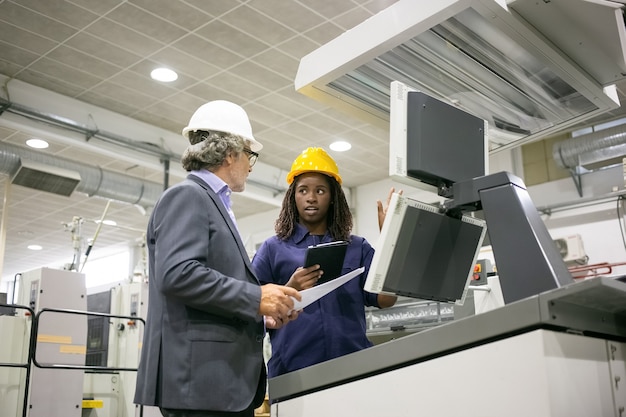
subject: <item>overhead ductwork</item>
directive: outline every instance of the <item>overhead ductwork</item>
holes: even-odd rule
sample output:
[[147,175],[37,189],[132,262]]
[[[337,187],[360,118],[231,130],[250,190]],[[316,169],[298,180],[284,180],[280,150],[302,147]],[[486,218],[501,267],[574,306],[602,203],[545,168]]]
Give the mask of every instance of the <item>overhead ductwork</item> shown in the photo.
[[[6,174],[17,184],[63,195],[68,195],[68,186],[73,185],[76,192],[83,193],[91,197],[95,196],[136,205],[146,208],[154,205],[164,189],[162,185],[80,163],[2,142],[0,142],[0,173]],[[15,178],[20,178],[19,173],[24,167],[28,167],[27,174],[23,176],[23,181],[15,182]],[[60,185],[56,181],[60,181],[66,184]],[[56,180],[51,178],[56,176]],[[79,181],[75,183],[78,177]]]
[[[158,158],[164,169],[164,185],[169,187],[169,168],[170,162],[181,160],[181,155],[165,149],[162,145],[134,140],[109,131],[97,128],[93,128],[64,116],[58,115],[0,98],[0,116],[4,113],[10,113],[35,122],[42,122],[53,127],[65,129],[82,134],[87,141],[95,139],[122,149],[128,149],[140,154]],[[280,208],[281,200],[275,197],[286,191],[286,187],[275,182],[267,182],[266,178],[283,178],[286,174],[276,168],[260,162],[255,165],[254,176],[248,177],[247,184],[260,189],[255,191],[246,190],[243,194],[248,197]],[[47,173],[49,181],[64,181],[63,187],[70,187],[72,182],[70,173],[62,174],[46,172],[50,169],[41,169],[31,174],[37,173],[39,182],[44,179],[43,175]],[[111,173],[106,175],[124,183],[124,176],[119,174]],[[164,186],[153,183],[145,183],[149,187],[156,185],[160,193]],[[37,98],[47,92],[38,91]],[[73,164],[73,161],[66,161],[61,165]],[[272,196],[267,197],[265,190],[269,190]],[[45,191],[53,192],[48,186]],[[36,188],[31,181],[31,188]],[[76,191],[81,191],[82,184]],[[86,169],[93,168],[85,165]],[[61,183],[54,185],[61,187]],[[138,183],[131,186],[137,187]],[[135,178],[129,177],[131,181]]]
[[10,178],[13,184],[19,185],[64,196],[70,196],[74,191],[80,182],[81,178],[78,172],[72,171],[37,163],[23,159],[20,159],[20,166],[15,174]]
[[553,157],[558,166],[566,169],[575,170],[581,167],[589,168],[592,165],[626,156],[626,124],[620,125],[598,131],[559,142],[553,144]]
[[0,115],[5,111],[11,113],[33,120],[46,123],[47,124],[83,134],[87,140],[95,138],[110,144],[137,151],[160,158],[162,160],[179,160],[180,156],[165,150],[153,144],[138,141],[134,141],[111,132],[96,128],[92,128],[73,120],[54,114],[42,112],[32,108],[0,98]]
[[385,128],[389,126],[390,83],[395,80],[458,107],[489,122],[490,152],[509,149],[553,134],[619,107],[615,83],[626,75],[626,33],[622,11],[624,4],[606,0],[436,0],[400,0],[302,58],[295,80],[296,90],[321,102]]

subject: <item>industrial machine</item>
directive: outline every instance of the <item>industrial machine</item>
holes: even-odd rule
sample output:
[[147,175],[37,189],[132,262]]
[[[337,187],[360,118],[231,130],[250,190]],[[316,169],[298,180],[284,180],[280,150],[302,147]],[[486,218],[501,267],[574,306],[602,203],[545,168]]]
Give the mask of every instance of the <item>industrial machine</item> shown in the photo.
[[[391,82],[390,175],[409,183],[421,182],[436,187],[438,194],[447,199],[440,207],[424,207],[457,220],[478,211],[485,220],[499,275],[485,277],[491,290],[486,297],[475,293],[475,314],[441,323],[416,333],[270,379],[269,392],[274,417],[415,415],[462,416],[586,416],[619,417],[626,407],[626,391],[621,383],[626,377],[626,283],[604,277],[575,283],[535,207],[522,180],[507,172],[489,174],[485,158],[485,125],[478,117],[461,119],[455,106],[444,106],[403,83]],[[476,241],[445,229],[427,235],[425,216],[398,218],[397,214],[386,217],[383,231],[390,228],[394,219],[404,233],[382,233],[378,264],[372,263],[366,285],[371,290],[435,300],[457,300],[459,295],[442,297],[442,289],[452,282],[466,283],[470,264],[451,275],[432,268],[424,271],[434,257],[443,266],[459,263],[454,251],[438,250],[435,257],[429,251],[462,238],[476,262]],[[462,155],[474,155],[468,161]]]
[[300,417],[357,415],[362,417],[387,416],[433,415],[445,417],[462,416],[481,416],[596,417],[620,417],[626,405],[626,387],[622,382],[626,376],[626,284],[606,277],[599,277],[552,290],[479,314],[446,323],[348,355],[270,379],[269,392],[274,417]]
[[150,410],[142,410],[133,403],[136,378],[136,369],[138,365],[140,352],[148,301],[148,284],[144,282],[125,282],[114,286],[107,290],[89,295],[94,306],[98,306],[109,316],[103,316],[105,325],[91,325],[88,342],[92,349],[88,349],[88,355],[92,355],[92,363],[98,370],[86,373],[83,394],[85,398],[93,400],[97,408],[83,413],[83,417],[130,417],[142,415],[147,417],[151,415],[160,416],[158,409]]
[[121,283],[92,294],[87,294],[84,274],[73,271],[42,268],[23,273],[19,285],[20,290],[14,307],[0,310],[0,333],[4,342],[0,346],[0,415],[22,417],[108,417],[161,416],[157,408],[147,407],[143,409],[133,403],[135,384],[147,307],[148,284],[143,280]]
[[[85,275],[76,272],[43,268],[22,273],[17,303],[30,309],[15,309],[15,314],[1,316],[0,329],[3,335],[2,351],[8,360],[15,363],[29,363],[29,369],[0,368],[0,380],[3,388],[0,392],[0,415],[21,416],[26,406],[28,417],[73,416],[80,416],[82,405],[82,391],[84,371],[76,369],[55,369],[55,365],[82,366],[85,362],[87,327],[87,318],[78,315],[58,313],[55,309],[86,310],[85,285]],[[32,347],[32,364],[29,359],[31,334],[34,339]]]
[[[0,332],[3,341],[0,345],[0,415],[15,416],[20,416],[25,407],[26,401],[25,385],[30,375],[30,362],[28,358],[30,350],[29,344],[31,339],[31,333],[27,327],[28,320],[24,316],[33,314],[33,310],[25,306],[19,309],[7,307],[0,307]],[[2,297],[2,304],[7,304],[6,297]],[[20,313],[20,317],[15,316]]]

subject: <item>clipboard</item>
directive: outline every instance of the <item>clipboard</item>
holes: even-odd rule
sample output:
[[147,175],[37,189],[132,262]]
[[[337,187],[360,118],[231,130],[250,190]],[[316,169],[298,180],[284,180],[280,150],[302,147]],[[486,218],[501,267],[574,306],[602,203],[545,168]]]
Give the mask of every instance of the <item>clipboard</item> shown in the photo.
[[319,263],[320,267],[324,272],[317,284],[321,284],[332,280],[340,276],[342,271],[344,261],[348,245],[348,241],[335,241],[333,242],[326,243],[310,246],[308,247],[305,256],[304,267],[312,266]]

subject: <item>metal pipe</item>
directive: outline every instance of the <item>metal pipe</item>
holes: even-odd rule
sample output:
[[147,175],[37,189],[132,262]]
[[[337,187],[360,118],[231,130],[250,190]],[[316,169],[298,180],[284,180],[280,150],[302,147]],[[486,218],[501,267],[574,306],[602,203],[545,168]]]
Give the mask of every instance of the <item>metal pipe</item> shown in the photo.
[[572,169],[583,165],[590,164],[626,155],[626,124],[616,126],[598,131],[586,135],[582,135],[571,139],[555,143],[553,147],[553,157],[556,162],[561,168]]
[[[84,134],[87,140],[94,138],[119,146],[129,149],[158,157],[160,161],[164,164],[164,184],[160,187],[162,191],[169,187],[170,173],[170,165],[171,161],[181,162],[181,155],[170,152],[152,143],[135,141],[115,134],[98,129],[93,129],[85,125],[64,117],[39,111],[35,109],[12,102],[0,97],[0,117],[4,111],[33,120],[43,122],[47,124]],[[248,183],[266,189],[271,190],[276,195],[284,192],[286,188],[250,178],[248,178]],[[13,161],[5,160],[2,166],[6,163],[11,164],[10,168],[14,173],[19,165],[19,158]],[[110,198],[120,201],[125,201],[115,197],[103,195],[103,197]],[[152,190],[148,189],[149,196],[147,198],[152,198]],[[118,181],[125,177],[118,174]],[[87,193],[90,195],[100,195],[98,194],[93,194]],[[95,175],[95,172],[89,171]]]
[[165,150],[154,144],[130,140],[110,132],[103,131],[99,129],[94,129],[64,117],[38,111],[29,107],[14,103],[0,97],[0,115],[5,111],[31,119],[44,122],[54,126],[61,127],[73,131],[84,134],[87,140],[95,138],[130,149],[148,154],[164,159],[171,159],[180,161],[181,156]]

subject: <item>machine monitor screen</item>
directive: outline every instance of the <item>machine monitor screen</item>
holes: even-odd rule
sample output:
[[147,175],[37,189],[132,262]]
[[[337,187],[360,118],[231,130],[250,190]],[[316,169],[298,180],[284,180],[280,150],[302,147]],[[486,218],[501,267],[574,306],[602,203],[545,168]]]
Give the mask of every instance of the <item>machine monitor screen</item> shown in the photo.
[[487,138],[488,125],[486,121],[468,113],[460,108],[439,100],[423,92],[417,91],[395,80],[391,85],[390,116],[390,150],[389,171],[393,179],[413,185],[420,182],[439,188],[449,187],[456,182],[470,180],[488,173]]
[[366,280],[365,289],[371,292],[393,294],[415,298],[463,304],[474,266],[486,232],[486,224],[484,220],[464,215],[459,219],[439,212],[437,207],[395,193],[392,197],[372,263]]

